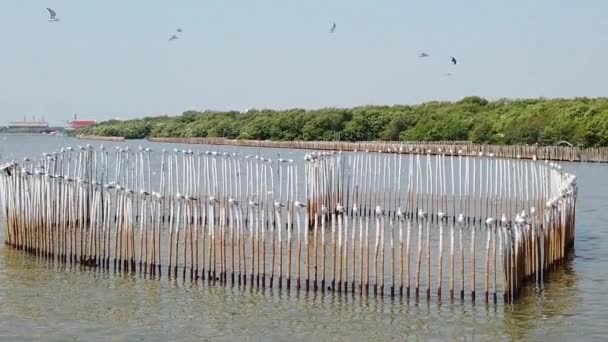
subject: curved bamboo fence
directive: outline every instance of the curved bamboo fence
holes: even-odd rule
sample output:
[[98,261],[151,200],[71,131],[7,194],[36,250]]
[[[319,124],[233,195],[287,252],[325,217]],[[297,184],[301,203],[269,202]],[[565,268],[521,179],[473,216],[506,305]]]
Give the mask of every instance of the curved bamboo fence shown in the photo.
[[154,154],[150,149],[119,148],[111,151],[88,146],[45,154],[38,160],[6,163],[0,169],[0,206],[3,210],[5,243],[11,247],[54,262],[156,276],[178,277],[218,285],[376,295],[477,300],[513,302],[526,284],[543,282],[545,272],[558,268],[573,250],[575,227],[576,179],[556,164],[534,160],[510,160],[487,156],[412,154],[365,152],[352,153],[316,152],[307,154],[303,160],[272,160],[263,156],[179,150]]

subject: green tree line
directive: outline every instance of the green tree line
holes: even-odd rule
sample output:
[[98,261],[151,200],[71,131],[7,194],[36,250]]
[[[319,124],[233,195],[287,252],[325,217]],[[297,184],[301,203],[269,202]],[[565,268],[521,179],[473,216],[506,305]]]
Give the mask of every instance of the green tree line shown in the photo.
[[428,102],[417,105],[365,106],[350,108],[327,108],[314,110],[294,109],[285,110],[253,109],[246,112],[188,111],[179,116],[148,117],[124,121],[111,120],[78,130],[79,134],[110,136],[119,136],[131,139],[150,137],[221,137],[233,139],[278,140],[318,140],[371,141],[375,140],[394,141],[413,141],[468,140],[475,143],[500,144],[535,144],[550,145],[563,141],[582,146],[608,146],[608,98],[538,99],[506,99],[490,101],[474,96],[455,102]]

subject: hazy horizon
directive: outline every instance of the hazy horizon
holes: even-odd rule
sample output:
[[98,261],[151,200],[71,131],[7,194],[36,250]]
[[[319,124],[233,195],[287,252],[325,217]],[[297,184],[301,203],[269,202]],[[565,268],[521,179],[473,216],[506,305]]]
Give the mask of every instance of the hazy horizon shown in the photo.
[[[345,107],[369,105],[412,105],[430,101],[455,101],[467,96],[479,96],[488,99],[606,97],[605,84],[608,72],[604,65],[608,49],[608,22],[602,19],[608,8],[608,2],[593,0],[578,2],[541,0],[534,2],[518,0],[507,3],[429,1],[418,4],[406,4],[396,0],[362,1],[260,1],[228,0],[205,3],[187,0],[174,7],[161,1],[144,1],[89,3],[58,0],[43,3],[8,0],[4,4],[0,61],[0,124],[35,116],[54,122],[70,120],[77,113],[79,118],[100,120],[163,115],[178,115],[187,110],[228,110]],[[61,22],[48,22],[47,6],[55,10]],[[177,28],[184,29],[177,41],[167,41]],[[328,33],[333,21],[338,26],[335,34]],[[458,58],[458,65],[451,65],[450,56]],[[421,52],[430,54],[429,58],[418,58]]]

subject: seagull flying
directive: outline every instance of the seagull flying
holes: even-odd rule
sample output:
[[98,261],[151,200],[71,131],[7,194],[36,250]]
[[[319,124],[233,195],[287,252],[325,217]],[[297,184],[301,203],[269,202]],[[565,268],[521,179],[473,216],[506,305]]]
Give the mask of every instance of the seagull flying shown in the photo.
[[329,32],[332,33],[334,33],[336,29],[336,23],[334,22]]
[[182,33],[183,32],[181,28],[179,28],[176,30],[178,33]]
[[169,39],[169,41],[176,40],[178,39],[178,36],[176,35],[172,35]]
[[49,8],[45,8],[48,10],[50,16],[48,20],[48,21],[53,22],[59,21],[59,18],[56,18],[56,13],[53,9]]
[[455,57],[451,56],[451,61],[455,66],[457,63],[457,61]]
[[419,58],[429,57],[429,54],[428,54],[424,52],[422,52],[419,56]]

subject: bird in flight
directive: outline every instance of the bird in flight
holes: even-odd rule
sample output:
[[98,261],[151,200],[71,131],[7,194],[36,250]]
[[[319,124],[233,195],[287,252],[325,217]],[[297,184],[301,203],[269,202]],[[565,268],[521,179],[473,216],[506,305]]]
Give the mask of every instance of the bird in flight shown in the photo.
[[457,61],[455,57],[451,56],[451,61],[455,66],[457,63]]
[[429,54],[428,54],[424,52],[422,52],[419,56],[419,58],[429,57]]
[[178,39],[178,36],[176,35],[172,35],[169,39],[169,41],[176,40]]
[[182,33],[183,32],[181,28],[179,28],[176,30],[178,33]]
[[450,72],[445,73],[444,75],[450,77],[448,76],[452,76],[454,73],[450,71]]
[[59,21],[59,18],[56,17],[56,13],[53,9],[49,8],[46,8],[49,13],[50,17],[49,17],[48,21],[53,22]]
[[336,29],[336,23],[334,22],[329,32],[332,33],[334,33]]

